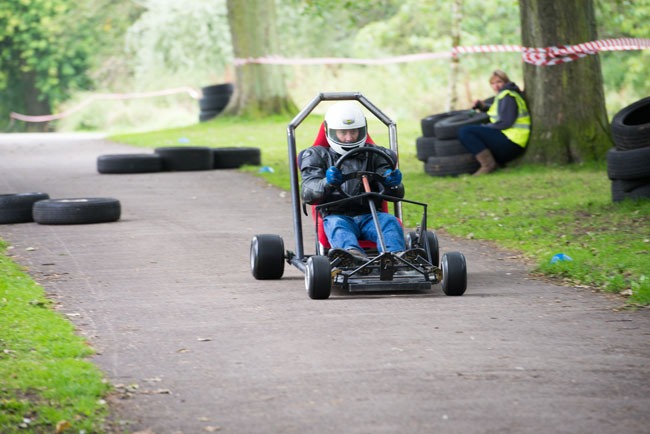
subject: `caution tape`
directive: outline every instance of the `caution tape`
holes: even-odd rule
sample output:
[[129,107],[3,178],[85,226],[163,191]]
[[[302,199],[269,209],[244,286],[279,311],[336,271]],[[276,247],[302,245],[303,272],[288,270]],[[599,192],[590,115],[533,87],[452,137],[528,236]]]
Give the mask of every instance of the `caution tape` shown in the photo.
[[650,49],[650,39],[626,38],[620,38],[595,41],[567,46],[563,45],[544,48],[530,48],[519,45],[494,45],[462,46],[454,47],[448,52],[424,53],[375,59],[338,58],[331,57],[323,58],[286,58],[278,56],[269,56],[254,58],[234,58],[235,65],[256,64],[279,65],[312,65],[335,64],[382,65],[421,61],[444,58],[454,57],[460,54],[491,53],[500,52],[520,52],[525,62],[540,66],[550,66],[568,62],[590,55],[596,54],[601,51],[625,51]]
[[[551,66],[569,62],[605,51],[629,51],[650,49],[650,39],[632,38],[620,38],[594,41],[573,45],[561,45],[543,48],[531,48],[518,45],[486,45],[453,47],[451,51],[443,52],[413,54],[376,59],[334,58],[336,57],[318,58],[288,58],[277,56],[267,56],[255,58],[235,58],[233,63],[237,66],[248,64],[283,65],[313,65],[336,64],[383,65],[423,61],[454,57],[460,54],[490,53],[501,52],[518,52],[522,54],[523,61],[538,66]],[[183,87],[152,92],[145,92],[122,94],[99,94],[93,96],[76,106],[64,112],[57,114],[37,116],[30,116],[12,112],[10,118],[27,122],[45,122],[64,118],[97,100],[118,100],[162,96],[185,92],[195,99],[200,98],[200,92],[190,87]]]
[[47,122],[64,118],[76,112],[98,100],[120,100],[144,98],[162,96],[166,96],[181,93],[188,93],[192,98],[197,99],[201,97],[200,92],[190,87],[183,87],[149,92],[141,92],[121,94],[112,93],[108,94],[97,94],[90,97],[79,104],[66,111],[56,114],[33,116],[16,113],[14,112],[10,113],[10,118],[13,119],[28,122]]

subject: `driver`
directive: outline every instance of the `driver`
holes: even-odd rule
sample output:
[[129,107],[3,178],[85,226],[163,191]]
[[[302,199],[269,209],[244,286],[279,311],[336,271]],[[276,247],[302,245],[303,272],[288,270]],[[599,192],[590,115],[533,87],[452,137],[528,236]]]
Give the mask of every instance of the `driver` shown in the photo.
[[[388,161],[375,153],[361,153],[343,161],[340,169],[334,166],[338,159],[357,148],[375,146],[368,137],[366,119],[359,105],[352,102],[346,101],[334,104],[326,112],[324,126],[328,146],[313,146],[302,152],[300,163],[302,182],[302,198],[305,203],[315,205],[327,203],[364,193],[361,179],[353,178],[344,182],[343,174],[355,173],[359,171],[373,172],[378,175],[377,180],[370,180],[371,191],[378,191],[380,182],[385,189],[384,194],[400,198],[404,196],[401,170],[392,168]],[[365,251],[360,247],[358,239],[374,241],[380,250],[379,239],[368,204],[368,198],[360,198],[356,200],[321,208],[323,219],[323,227],[332,248],[328,254],[331,260],[339,257],[349,262],[364,262],[368,259]],[[383,234],[387,252],[403,252],[406,248],[401,224],[394,215],[378,211],[378,221]],[[381,199],[375,199],[377,209],[381,210]],[[381,148],[388,152],[395,161],[396,157],[391,151]]]

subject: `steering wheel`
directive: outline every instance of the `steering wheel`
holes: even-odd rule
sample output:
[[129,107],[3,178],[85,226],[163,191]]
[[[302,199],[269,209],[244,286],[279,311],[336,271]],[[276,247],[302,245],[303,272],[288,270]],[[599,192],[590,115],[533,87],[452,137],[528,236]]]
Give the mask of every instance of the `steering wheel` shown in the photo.
[[[343,163],[345,161],[360,154],[375,154],[389,164],[391,170],[396,170],[396,162],[388,152],[382,148],[371,146],[362,146],[345,154],[338,159],[334,166],[335,167],[340,170]],[[353,197],[344,191],[341,187],[343,184],[352,179],[359,179],[365,176],[370,181],[377,181],[379,185],[380,193],[384,193],[385,187],[383,184],[383,176],[371,171],[357,171],[343,174],[343,182],[339,187],[340,192],[347,197]]]

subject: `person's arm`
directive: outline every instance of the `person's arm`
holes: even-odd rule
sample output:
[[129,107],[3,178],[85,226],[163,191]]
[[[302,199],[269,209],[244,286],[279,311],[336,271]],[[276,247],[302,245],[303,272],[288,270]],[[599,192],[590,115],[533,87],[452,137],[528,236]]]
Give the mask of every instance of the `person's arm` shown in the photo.
[[319,204],[325,202],[328,193],[334,188],[328,185],[326,178],[326,173],[327,169],[330,165],[327,157],[315,148],[311,148],[304,151],[301,156],[302,157],[299,163],[302,181],[301,186],[301,196],[303,201],[308,204]]
[[499,121],[494,123],[486,124],[486,128],[487,127],[495,129],[502,130],[509,128],[514,124],[518,116],[518,109],[517,104],[513,96],[507,95],[499,101],[498,112]]

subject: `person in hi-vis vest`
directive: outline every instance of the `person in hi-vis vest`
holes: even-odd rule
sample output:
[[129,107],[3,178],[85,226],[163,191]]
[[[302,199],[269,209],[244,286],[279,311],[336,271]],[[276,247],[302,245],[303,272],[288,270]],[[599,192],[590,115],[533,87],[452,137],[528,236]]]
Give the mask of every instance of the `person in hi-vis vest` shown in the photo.
[[481,100],[476,101],[474,107],[488,113],[490,123],[479,125],[470,125],[460,128],[458,135],[460,141],[478,160],[480,167],[473,175],[479,175],[493,172],[499,167],[523,154],[530,135],[531,119],[529,111],[522,92],[515,83],[511,82],[506,73],[500,70],[495,70],[490,77],[490,85],[496,94],[491,105],[487,105]]

